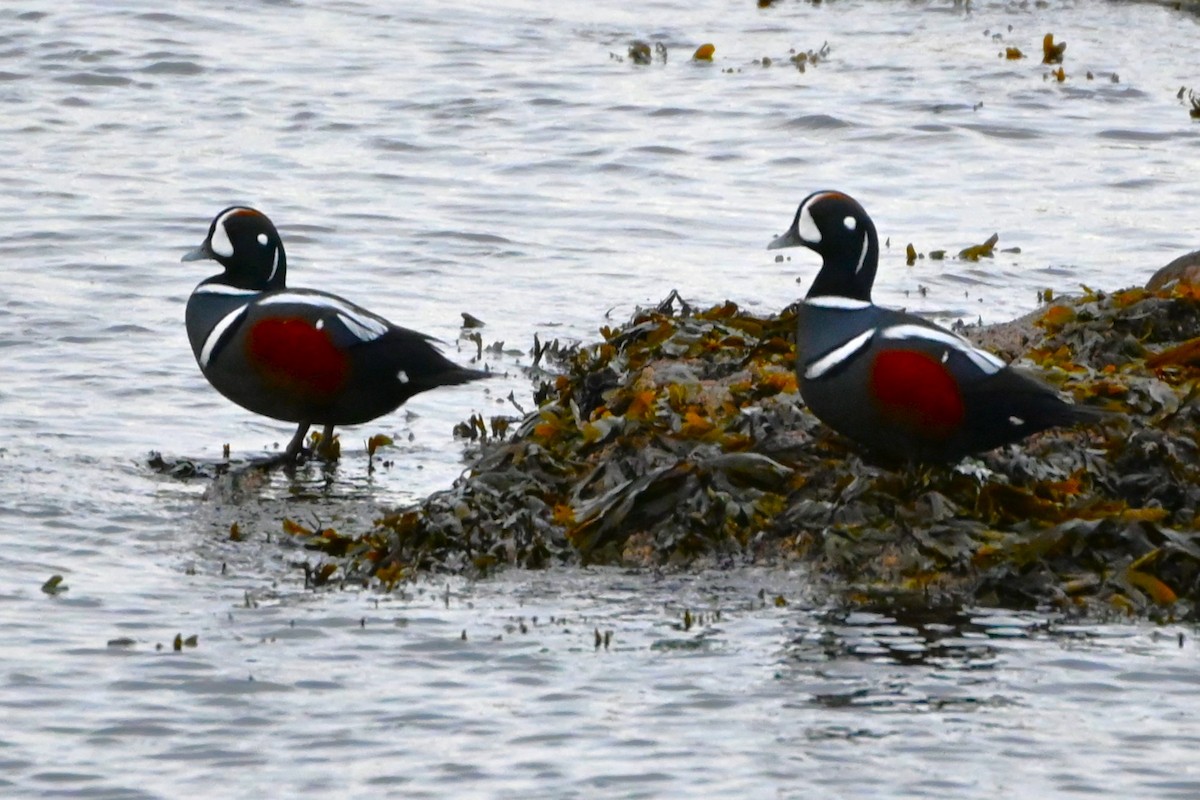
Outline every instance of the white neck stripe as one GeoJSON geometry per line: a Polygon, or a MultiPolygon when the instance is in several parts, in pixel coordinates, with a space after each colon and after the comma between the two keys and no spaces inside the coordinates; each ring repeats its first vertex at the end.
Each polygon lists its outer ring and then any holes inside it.
{"type": "Polygon", "coordinates": [[[836,295],[820,295],[820,296],[808,298],[804,300],[805,305],[822,308],[845,310],[862,310],[872,307],[872,302],[836,295]]]}
{"type": "Polygon", "coordinates": [[[256,290],[250,290],[232,286],[221,283],[207,283],[199,286],[194,290],[193,294],[207,294],[250,297],[260,293],[256,290]]]}

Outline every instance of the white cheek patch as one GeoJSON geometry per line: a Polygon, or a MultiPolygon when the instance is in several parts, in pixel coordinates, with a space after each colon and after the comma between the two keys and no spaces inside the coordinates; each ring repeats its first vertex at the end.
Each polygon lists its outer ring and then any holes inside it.
{"type": "Polygon", "coordinates": [[[986,374],[993,374],[1005,368],[1007,364],[995,355],[974,347],[966,340],[950,332],[912,324],[901,324],[884,329],[881,333],[882,338],[893,340],[920,339],[945,345],[964,355],[978,368],[986,374]]]}
{"type": "Polygon", "coordinates": [[[855,231],[857,227],[857,220],[852,216],[846,216],[843,220],[843,224],[847,231],[855,231]]]}
{"type": "Polygon", "coordinates": [[[812,203],[821,198],[815,198],[804,205],[801,209],[797,219],[797,231],[801,239],[808,244],[819,244],[822,239],[821,233],[812,216],[810,210],[812,203]]]}
{"type": "Polygon", "coordinates": [[[825,295],[803,300],[805,306],[828,309],[847,310],[863,310],[873,306],[870,302],[852,298],[834,295],[825,295]]]}
{"type": "Polygon", "coordinates": [[[234,248],[225,226],[226,221],[234,214],[239,213],[242,209],[235,209],[224,214],[218,218],[215,224],[209,245],[212,252],[223,257],[232,257],[234,253],[234,248]]]}
{"type": "Polygon", "coordinates": [[[870,344],[875,333],[875,329],[868,329],[845,343],[835,348],[806,366],[804,374],[805,379],[812,380],[818,379],[831,370],[848,361],[870,344]]]}
{"type": "Polygon", "coordinates": [[[1015,416],[1010,416],[1008,419],[1009,423],[1015,427],[1019,427],[1025,424],[1025,420],[1019,417],[1015,416]]]}
{"type": "Polygon", "coordinates": [[[199,364],[202,370],[206,370],[210,360],[224,333],[244,315],[248,306],[244,305],[227,314],[213,327],[205,341],[199,357],[199,364]]]}
{"type": "Polygon", "coordinates": [[[265,233],[259,233],[256,238],[257,242],[262,246],[267,246],[269,240],[268,237],[265,233]]]}
{"type": "Polygon", "coordinates": [[[398,380],[403,384],[406,384],[410,382],[410,378],[405,370],[400,370],[397,375],[398,380]]]}

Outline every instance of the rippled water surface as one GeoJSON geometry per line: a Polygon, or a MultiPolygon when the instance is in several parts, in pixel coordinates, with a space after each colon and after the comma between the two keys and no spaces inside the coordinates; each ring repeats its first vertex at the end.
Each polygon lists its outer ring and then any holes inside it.
{"type": "Polygon", "coordinates": [[[391,596],[358,591],[306,592],[298,563],[310,555],[279,540],[281,516],[361,527],[377,511],[448,485],[464,466],[453,423],[531,403],[522,368],[533,338],[592,339],[598,327],[676,289],[692,302],[733,300],[766,313],[801,295],[817,266],[806,251],[778,264],[764,248],[810,190],[839,187],[860,198],[887,239],[876,298],[948,319],[999,321],[1033,309],[1038,290],[1128,286],[1199,243],[1200,123],[1190,119],[1179,87],[1199,87],[1197,16],[1149,3],[777,2],[524,3],[204,2],[177,4],[14,1],[0,7],[0,265],[0,542],[0,795],[95,797],[671,797],[1200,797],[1200,678],[1193,628],[1090,623],[980,609],[920,619],[827,609],[800,571],[751,570],[660,576],[611,570],[510,573],[479,583],[430,578],[391,596]],[[291,430],[226,403],[199,376],[182,328],[183,303],[207,267],[178,263],[224,205],[257,204],[280,225],[294,285],[326,287],[440,339],[463,362],[475,348],[458,342],[460,311],[481,317],[498,380],[419,397],[395,415],[344,433],[343,463],[253,484],[167,479],[146,467],[146,453],[218,461],[224,442],[243,459],[287,440],[291,430]],[[979,264],[924,259],[905,267],[903,245],[955,252],[996,232],[1009,252],[979,264]],[[368,473],[361,440],[378,431],[396,435],[391,466],[368,473]],[[1037,62],[1046,31],[1067,42],[1064,83],[1037,62]],[[665,44],[669,59],[638,67],[625,57],[633,38],[665,44]],[[788,55],[829,45],[827,57],[800,73],[788,55]],[[713,64],[688,61],[696,45],[716,43],[713,64]],[[52,597],[39,589],[56,572],[70,589],[52,597]],[[1019,46],[1030,59],[1002,59],[1005,46],[1019,46]],[[174,653],[175,634],[199,640],[174,653]],[[247,541],[228,541],[238,521],[247,541]]]}

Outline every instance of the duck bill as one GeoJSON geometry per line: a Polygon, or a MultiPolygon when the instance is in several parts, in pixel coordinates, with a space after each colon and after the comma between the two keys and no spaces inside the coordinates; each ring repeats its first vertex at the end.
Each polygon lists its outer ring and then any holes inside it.
{"type": "Polygon", "coordinates": [[[187,262],[212,259],[213,256],[206,241],[204,244],[184,254],[181,259],[181,262],[187,262]]]}
{"type": "Polygon", "coordinates": [[[768,250],[780,249],[788,247],[801,246],[803,243],[794,227],[782,235],[771,241],[767,246],[768,250]]]}

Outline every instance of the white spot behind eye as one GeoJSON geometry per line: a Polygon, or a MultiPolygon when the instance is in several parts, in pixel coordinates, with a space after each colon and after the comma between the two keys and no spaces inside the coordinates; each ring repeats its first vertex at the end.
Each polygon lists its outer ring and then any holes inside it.
{"type": "Polygon", "coordinates": [[[267,246],[269,239],[265,233],[260,233],[256,238],[259,244],[263,246],[267,246]]]}
{"type": "Polygon", "coordinates": [[[405,370],[400,370],[397,375],[398,380],[403,384],[407,384],[410,380],[409,376],[405,370]]]}
{"type": "Polygon", "coordinates": [[[847,215],[843,220],[843,224],[848,231],[854,231],[857,226],[857,220],[852,216],[847,215]]]}
{"type": "Polygon", "coordinates": [[[1015,416],[1011,416],[1007,419],[1012,425],[1018,427],[1024,424],[1025,420],[1019,417],[1015,416]]]}

